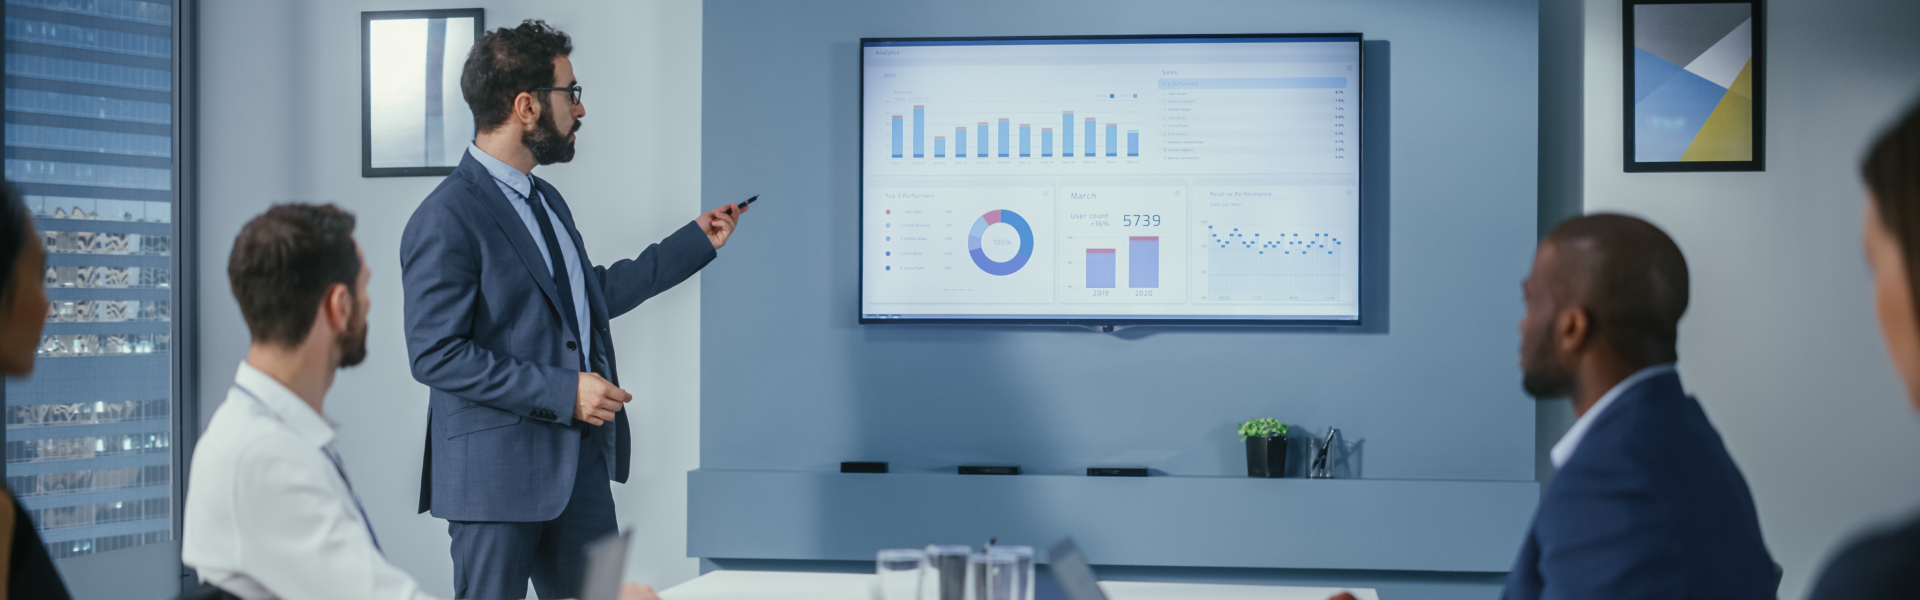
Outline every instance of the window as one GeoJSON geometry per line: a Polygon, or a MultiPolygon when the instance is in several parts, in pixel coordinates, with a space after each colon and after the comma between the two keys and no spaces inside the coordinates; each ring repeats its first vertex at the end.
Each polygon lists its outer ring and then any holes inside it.
{"type": "Polygon", "coordinates": [[[175,477],[174,427],[175,251],[175,8],[171,0],[5,0],[5,178],[19,188],[35,218],[48,254],[45,282],[51,303],[33,377],[5,382],[5,480],[40,528],[51,556],[63,558],[174,541],[175,477]]]}

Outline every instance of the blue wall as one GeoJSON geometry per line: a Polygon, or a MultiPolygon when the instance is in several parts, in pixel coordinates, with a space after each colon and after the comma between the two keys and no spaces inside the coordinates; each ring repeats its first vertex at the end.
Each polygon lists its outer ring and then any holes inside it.
{"type": "MultiPolygon", "coordinates": [[[[842,460],[886,460],[896,472],[939,473],[961,463],[1016,463],[1039,475],[1075,476],[1092,464],[1142,464],[1178,483],[1244,474],[1244,452],[1232,430],[1239,419],[1270,416],[1311,429],[1341,427],[1347,452],[1342,475],[1364,479],[1510,482],[1487,493],[1503,497],[1534,479],[1534,406],[1519,390],[1516,360],[1519,289],[1535,239],[1538,12],[1534,0],[1329,2],[1222,1],[915,2],[708,0],[704,23],[702,183],[707,206],[762,193],[742,232],[703,275],[701,466],[729,484],[706,486],[696,471],[690,490],[690,552],[717,558],[846,559],[828,548],[860,544],[842,523],[814,522],[742,536],[724,530],[725,514],[702,520],[700,505],[757,484],[768,497],[833,494],[834,476],[792,485],[786,472],[832,472],[842,460]],[[1367,35],[1365,184],[1366,327],[1351,330],[1160,328],[1101,334],[1079,329],[857,325],[858,38],[906,36],[1301,32],[1350,32],[1367,35]],[[824,541],[782,554],[754,552],[796,536],[824,541]]],[[[1398,520],[1356,509],[1325,515],[1346,525],[1356,543],[1391,545],[1401,533],[1380,524],[1398,520]]],[[[1503,525],[1466,545],[1508,561],[1521,540],[1503,525]]],[[[1254,490],[1229,509],[1259,520],[1273,500],[1254,490]]],[[[1183,564],[1167,553],[1126,548],[1127,564],[1183,564]]],[[[950,484],[897,488],[902,503],[950,484]]],[[[853,516],[824,510],[816,521],[853,516]]],[[[1523,528],[1524,506],[1508,511],[1523,528]]],[[[1354,562],[1341,568],[1395,568],[1354,562]]],[[[1268,567],[1294,566],[1277,556],[1268,567]]]]}

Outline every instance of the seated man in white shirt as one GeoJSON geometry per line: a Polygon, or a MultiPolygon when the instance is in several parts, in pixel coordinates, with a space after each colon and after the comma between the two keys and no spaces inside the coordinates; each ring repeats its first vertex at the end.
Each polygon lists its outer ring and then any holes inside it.
{"type": "MultiPolygon", "coordinates": [[[[225,401],[214,415],[194,454],[184,524],[182,560],[205,582],[247,600],[428,599],[412,577],[387,561],[333,446],[334,426],[321,410],[337,369],[358,364],[366,354],[369,273],[353,236],[354,216],[332,205],[279,204],[247,224],[233,244],[228,271],[231,286],[253,340],[225,401]]],[[[629,583],[621,592],[621,600],[658,600],[650,588],[629,583]]]]}

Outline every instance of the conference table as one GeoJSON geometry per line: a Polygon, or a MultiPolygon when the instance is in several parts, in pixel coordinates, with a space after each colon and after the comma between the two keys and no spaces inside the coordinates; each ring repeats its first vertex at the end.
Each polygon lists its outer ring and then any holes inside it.
{"type": "MultiPolygon", "coordinates": [[[[723,570],[717,570],[661,592],[661,600],[871,600],[877,597],[873,591],[876,575],[865,574],[723,570]]],[[[1376,591],[1368,588],[1345,588],[1113,581],[1103,581],[1098,583],[1110,600],[1324,600],[1341,591],[1351,592],[1358,600],[1379,600],[1376,591]]]]}

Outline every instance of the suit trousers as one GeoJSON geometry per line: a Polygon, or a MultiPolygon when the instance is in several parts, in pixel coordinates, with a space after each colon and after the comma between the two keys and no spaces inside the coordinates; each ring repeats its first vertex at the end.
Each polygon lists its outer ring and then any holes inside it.
{"type": "Polygon", "coordinates": [[[618,532],[608,473],[606,451],[597,443],[589,444],[584,437],[570,501],[556,519],[538,522],[449,521],[456,597],[471,600],[519,600],[526,597],[529,578],[541,598],[578,598],[584,574],[584,547],[589,543],[618,532]]]}

